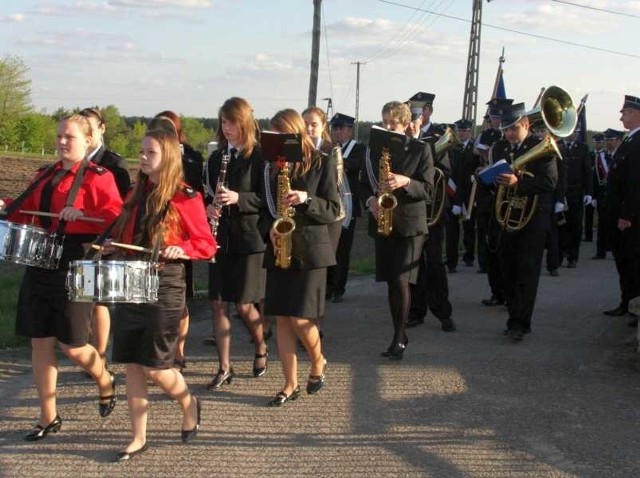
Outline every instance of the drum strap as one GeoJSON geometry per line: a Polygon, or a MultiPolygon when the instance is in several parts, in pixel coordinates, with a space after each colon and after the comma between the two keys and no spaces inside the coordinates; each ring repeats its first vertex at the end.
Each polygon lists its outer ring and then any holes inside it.
{"type": "Polygon", "coordinates": [[[5,216],[9,216],[15,212],[27,198],[31,195],[38,185],[51,176],[53,172],[54,166],[50,165],[36,180],[31,183],[25,191],[21,194],[7,207],[3,213],[5,216]]]}
{"type": "MultiPolygon", "coordinates": [[[[65,207],[72,207],[78,192],[81,186],[86,168],[89,163],[88,159],[84,159],[81,164],[77,172],[73,182],[65,203],[65,207]]],[[[66,225],[67,221],[60,220],[57,227],[56,231],[56,235],[61,236],[64,232],[66,225]]],[[[51,182],[53,183],[53,178],[51,182]]]]}

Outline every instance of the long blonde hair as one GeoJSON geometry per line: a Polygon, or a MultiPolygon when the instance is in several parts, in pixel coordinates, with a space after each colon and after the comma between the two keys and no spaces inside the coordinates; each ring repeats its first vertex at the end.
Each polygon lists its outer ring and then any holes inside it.
{"type": "MultiPolygon", "coordinates": [[[[166,237],[167,232],[180,227],[180,219],[178,213],[170,204],[171,199],[184,187],[184,180],[181,150],[177,135],[171,131],[159,128],[148,130],[145,134],[145,138],[151,138],[158,142],[162,156],[161,164],[158,181],[148,194],[145,203],[145,213],[140,222],[140,231],[147,235],[153,245],[157,237],[166,237]],[[166,215],[163,213],[167,207],[166,215]]],[[[116,237],[120,237],[126,223],[130,220],[134,209],[140,201],[141,197],[150,186],[149,177],[139,170],[133,191],[123,206],[122,213],[116,227],[116,237]]]]}
{"type": "Polygon", "coordinates": [[[303,156],[301,162],[294,163],[292,170],[292,176],[296,176],[303,175],[313,167],[319,167],[321,163],[320,159],[321,154],[315,150],[315,146],[313,141],[306,131],[306,125],[302,116],[296,110],[290,109],[285,109],[277,112],[270,120],[270,125],[273,130],[282,133],[291,133],[299,135],[301,139],[303,156]]]}

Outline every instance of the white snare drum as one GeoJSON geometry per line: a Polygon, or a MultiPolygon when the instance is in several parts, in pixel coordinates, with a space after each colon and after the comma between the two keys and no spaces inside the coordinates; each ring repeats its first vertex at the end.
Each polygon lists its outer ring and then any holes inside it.
{"type": "Polygon", "coordinates": [[[138,303],[148,303],[157,301],[159,281],[157,264],[144,261],[100,261],[78,260],[70,263],[66,282],[69,300],[75,302],[138,303]]]}
{"type": "Polygon", "coordinates": [[[0,225],[0,260],[47,269],[57,269],[62,255],[62,238],[57,239],[56,234],[50,234],[43,229],[29,225],[13,223],[1,220],[0,225]]]}

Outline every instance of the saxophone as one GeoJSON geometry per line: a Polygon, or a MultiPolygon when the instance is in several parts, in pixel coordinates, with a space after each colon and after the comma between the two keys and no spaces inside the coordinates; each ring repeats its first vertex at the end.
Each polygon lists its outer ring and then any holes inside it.
{"type": "Polygon", "coordinates": [[[377,232],[381,235],[387,237],[392,233],[393,209],[395,209],[398,203],[397,199],[393,194],[386,184],[388,177],[391,172],[390,166],[391,156],[388,148],[382,148],[381,156],[379,164],[379,172],[378,176],[379,186],[377,201],[380,210],[377,221],[378,225],[377,232]]]}
{"type": "Polygon", "coordinates": [[[271,228],[274,232],[276,237],[274,251],[276,267],[283,269],[289,269],[291,264],[291,253],[292,247],[291,236],[296,227],[296,225],[292,218],[295,213],[294,208],[286,206],[286,198],[290,190],[289,171],[288,162],[283,162],[281,166],[277,177],[276,208],[276,218],[271,228]]]}
{"type": "Polygon", "coordinates": [[[221,189],[226,186],[226,177],[228,164],[230,160],[229,154],[225,153],[222,157],[220,170],[213,198],[213,205],[215,212],[214,217],[210,221],[211,229],[213,237],[216,237],[223,206],[219,200],[219,193],[221,189]]]}

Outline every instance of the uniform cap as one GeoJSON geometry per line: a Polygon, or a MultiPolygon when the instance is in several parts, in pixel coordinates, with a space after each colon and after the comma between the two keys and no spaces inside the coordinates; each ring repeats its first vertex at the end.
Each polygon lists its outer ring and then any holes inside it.
{"type": "Polygon", "coordinates": [[[355,118],[341,113],[337,113],[331,118],[330,122],[331,126],[342,126],[353,127],[355,122],[355,118]]]}
{"type": "Polygon", "coordinates": [[[627,109],[633,109],[640,110],[640,98],[634,96],[626,95],[625,94],[624,102],[623,106],[620,111],[621,112],[627,109]]]}

